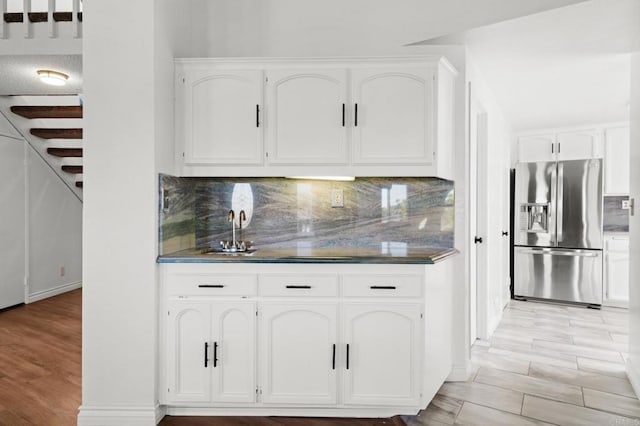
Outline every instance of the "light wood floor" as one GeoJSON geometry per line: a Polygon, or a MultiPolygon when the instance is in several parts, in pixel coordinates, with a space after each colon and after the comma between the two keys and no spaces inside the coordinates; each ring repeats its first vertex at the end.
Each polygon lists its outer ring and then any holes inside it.
{"type": "MultiPolygon", "coordinates": [[[[487,342],[477,341],[472,350],[474,372],[467,383],[445,383],[431,404],[417,416],[404,418],[410,426],[457,424],[485,426],[506,425],[584,425],[640,426],[640,405],[626,377],[624,366],[628,337],[628,316],[625,310],[607,309],[599,311],[582,308],[527,302],[512,301],[504,314],[504,318],[491,340],[487,342]]],[[[17,308],[0,311],[0,426],[45,425],[63,426],[76,424],[77,409],[81,402],[81,290],[75,291],[17,308]]],[[[401,426],[402,419],[314,419],[236,417],[230,418],[168,417],[160,423],[166,426],[250,426],[369,426],[380,425],[401,426]]]]}
{"type": "Polygon", "coordinates": [[[489,341],[477,341],[472,350],[473,373],[467,383],[445,383],[431,404],[416,417],[405,418],[409,426],[434,425],[471,425],[514,426],[519,425],[640,426],[640,405],[625,374],[625,361],[628,342],[628,313],[624,309],[605,308],[601,311],[583,308],[530,302],[511,301],[497,330],[489,341]]]}

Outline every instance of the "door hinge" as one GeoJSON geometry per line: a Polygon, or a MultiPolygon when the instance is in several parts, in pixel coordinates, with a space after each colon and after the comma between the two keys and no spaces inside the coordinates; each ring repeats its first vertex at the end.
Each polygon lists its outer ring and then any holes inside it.
{"type": "Polygon", "coordinates": [[[267,152],[265,152],[265,155],[267,159],[269,157],[269,153],[267,152]]]}
{"type": "Polygon", "coordinates": [[[170,316],[170,311],[167,311],[168,316],[170,316]]]}
{"type": "Polygon", "coordinates": [[[184,158],[185,157],[185,153],[183,151],[182,153],[182,157],[184,158]]]}
{"type": "Polygon", "coordinates": [[[424,315],[423,317],[423,313],[420,313],[420,318],[423,319],[424,315]]]}
{"type": "Polygon", "coordinates": [[[170,388],[167,388],[167,392],[170,393],[170,388]]]}

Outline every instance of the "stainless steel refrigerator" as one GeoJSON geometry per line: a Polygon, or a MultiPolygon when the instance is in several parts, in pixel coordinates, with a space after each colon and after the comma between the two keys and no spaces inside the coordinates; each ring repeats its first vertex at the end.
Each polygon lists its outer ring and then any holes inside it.
{"type": "Polygon", "coordinates": [[[521,163],[516,165],[514,208],[514,297],[549,299],[593,305],[602,305],[603,263],[602,207],[603,169],[602,159],[591,159],[551,162],[521,163]]]}

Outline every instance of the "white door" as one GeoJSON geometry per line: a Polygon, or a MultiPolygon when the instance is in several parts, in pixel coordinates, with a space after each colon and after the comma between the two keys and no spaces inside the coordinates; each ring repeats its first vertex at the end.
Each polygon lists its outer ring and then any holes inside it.
{"type": "Polygon", "coordinates": [[[256,393],[256,362],[255,358],[256,350],[256,310],[255,303],[215,303],[211,305],[212,312],[211,365],[213,375],[212,402],[254,402],[256,393]]]}
{"type": "Polygon", "coordinates": [[[602,157],[599,147],[600,134],[594,130],[579,131],[562,133],[557,134],[557,157],[558,161],[569,160],[586,159],[598,157],[602,157]]]}
{"type": "Polygon", "coordinates": [[[191,303],[175,301],[169,303],[167,347],[167,367],[168,401],[173,403],[186,402],[209,402],[211,398],[211,354],[210,305],[206,303],[191,303]]]}
{"type": "Polygon", "coordinates": [[[523,136],[518,139],[518,162],[534,162],[555,161],[556,157],[556,153],[555,134],[545,134],[543,135],[523,136]]]}
{"type": "Polygon", "coordinates": [[[274,164],[347,164],[347,150],[347,83],[346,70],[340,69],[332,70],[269,70],[267,74],[267,94],[268,162],[274,164]]]}
{"type": "Polygon", "coordinates": [[[424,68],[396,68],[392,69],[352,69],[352,82],[353,104],[351,108],[351,123],[353,130],[353,163],[358,164],[395,164],[399,163],[412,164],[430,164],[433,160],[433,122],[434,112],[433,97],[434,75],[432,70],[424,68]]]}
{"type": "Polygon", "coordinates": [[[260,342],[262,386],[262,401],[266,404],[295,403],[309,405],[333,405],[337,403],[336,375],[337,361],[337,303],[326,303],[290,302],[286,303],[266,302],[262,305],[260,320],[260,342]]]}
{"type": "Polygon", "coordinates": [[[405,305],[376,303],[365,304],[347,303],[343,309],[343,343],[340,349],[343,354],[343,361],[340,366],[344,373],[344,404],[353,405],[416,405],[419,401],[419,390],[421,385],[420,362],[420,354],[422,349],[420,311],[420,305],[414,304],[405,305]]]}
{"type": "Polygon", "coordinates": [[[24,141],[0,136],[0,184],[0,219],[0,309],[25,302],[25,229],[26,225],[25,194],[25,148],[24,141]]]}
{"type": "Polygon", "coordinates": [[[244,71],[188,72],[182,81],[178,81],[178,89],[182,88],[184,103],[178,114],[182,114],[185,148],[185,164],[261,164],[263,160],[263,132],[261,118],[263,91],[263,75],[261,71],[248,70],[244,71]]]}

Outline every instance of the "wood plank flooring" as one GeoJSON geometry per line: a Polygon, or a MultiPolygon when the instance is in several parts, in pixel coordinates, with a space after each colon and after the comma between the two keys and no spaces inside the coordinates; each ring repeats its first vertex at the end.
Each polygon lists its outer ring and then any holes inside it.
{"type": "Polygon", "coordinates": [[[489,341],[477,341],[472,348],[472,363],[475,371],[467,382],[444,384],[430,405],[416,416],[404,416],[408,426],[443,425],[547,425],[574,426],[599,425],[640,426],[640,404],[627,378],[624,365],[628,340],[628,313],[625,309],[605,308],[600,311],[577,307],[533,302],[511,301],[497,330],[489,341]]]}
{"type": "MultiPolygon", "coordinates": [[[[628,316],[626,310],[608,309],[598,311],[581,308],[529,302],[512,301],[505,312],[503,320],[490,341],[478,341],[472,349],[473,374],[467,382],[445,383],[431,404],[417,416],[403,417],[408,426],[440,425],[605,425],[640,426],[640,404],[626,378],[624,360],[628,335],[628,316]]],[[[0,311],[0,426],[47,425],[63,426],[76,424],[77,409],[81,402],[81,289],[31,304],[0,311]]],[[[398,417],[387,419],[350,419],[262,417],[181,417],[166,416],[160,424],[166,426],[375,426],[379,425],[402,426],[404,421],[398,417]]]]}
{"type": "Polygon", "coordinates": [[[34,303],[0,311],[0,425],[5,426],[50,425],[63,426],[76,424],[77,410],[81,401],[81,290],[77,290],[34,303]]]}

